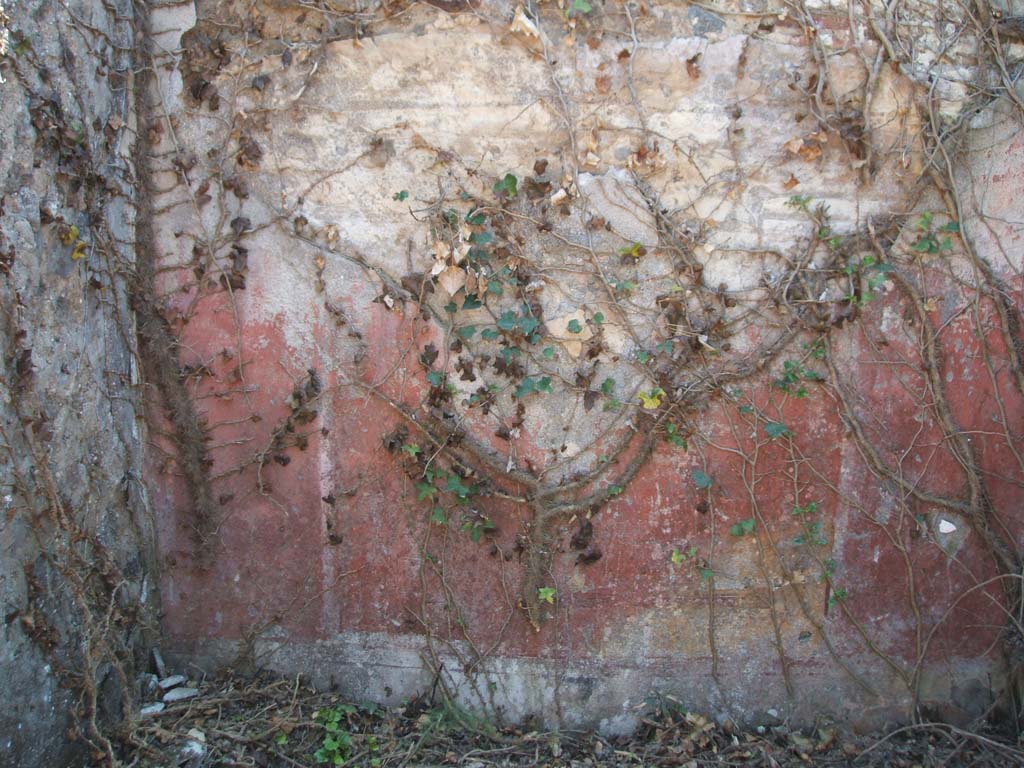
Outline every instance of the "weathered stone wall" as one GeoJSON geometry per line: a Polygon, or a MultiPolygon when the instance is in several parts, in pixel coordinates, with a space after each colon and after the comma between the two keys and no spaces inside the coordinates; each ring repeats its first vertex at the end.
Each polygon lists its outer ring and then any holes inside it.
{"type": "Polygon", "coordinates": [[[0,36],[0,386],[0,688],[5,694],[0,718],[0,763],[13,766],[92,764],[108,751],[101,730],[119,722],[131,698],[133,649],[142,648],[146,614],[158,587],[151,554],[153,531],[142,481],[142,431],[137,416],[139,380],[126,279],[134,264],[135,189],[133,64],[134,60],[133,4],[73,0],[67,3],[4,0],[0,36]]]}
{"type": "MultiPolygon", "coordinates": [[[[155,10],[157,78],[150,122],[155,285],[205,437],[182,442],[180,407],[156,432],[150,455],[162,550],[166,641],[180,656],[305,672],[350,694],[389,702],[432,691],[502,716],[628,728],[649,691],[673,693],[687,706],[748,720],[831,713],[869,728],[920,710],[957,718],[983,712],[1002,692],[1005,608],[1019,601],[1022,394],[1020,310],[1019,103],[993,60],[991,28],[928,3],[903,4],[898,19],[873,4],[833,7],[594,2],[524,8],[503,2],[330,5],[207,2],[155,10]]],[[[1007,40],[1000,61],[1012,68],[1020,55],[1007,40]]]]}
{"type": "Polygon", "coordinates": [[[129,3],[5,4],[0,32],[0,507],[1,687],[12,694],[0,717],[0,750],[21,766],[113,759],[103,727],[131,714],[137,657],[145,648],[159,580],[166,647],[184,660],[304,672],[353,696],[391,702],[416,694],[443,695],[497,717],[630,729],[648,693],[672,693],[686,706],[748,721],[832,714],[862,728],[921,714],[959,720],[985,711],[1003,694],[1007,666],[1020,664],[1020,637],[1005,615],[1020,604],[1024,401],[1020,95],[1012,88],[1024,50],[991,17],[909,0],[889,14],[878,4],[740,5],[464,2],[325,4],[199,2],[154,5],[143,47],[129,3]],[[136,418],[146,391],[150,442],[136,418]],[[146,83],[136,120],[135,74],[146,83]]]}

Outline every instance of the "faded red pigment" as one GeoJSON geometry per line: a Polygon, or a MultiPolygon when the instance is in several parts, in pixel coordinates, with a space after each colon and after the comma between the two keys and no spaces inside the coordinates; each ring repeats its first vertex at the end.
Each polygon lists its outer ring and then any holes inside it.
{"type": "MultiPolygon", "coordinates": [[[[501,659],[600,660],[603,669],[644,667],[670,679],[684,664],[689,674],[730,685],[780,690],[781,662],[770,628],[773,614],[792,677],[815,684],[844,677],[837,656],[877,680],[888,673],[873,651],[912,671],[926,641],[925,668],[938,671],[964,660],[997,661],[1005,620],[1000,589],[995,562],[968,520],[913,500],[902,512],[862,455],[846,424],[834,389],[811,383],[808,398],[786,398],[778,417],[795,436],[793,453],[785,440],[760,445],[754,478],[749,460],[754,443],[728,396],[712,399],[694,417],[708,441],[701,456],[662,445],[623,494],[611,500],[592,517],[600,560],[582,565],[569,542],[578,524],[567,520],[554,531],[551,582],[559,591],[549,619],[537,632],[518,605],[524,555],[516,540],[531,518],[528,507],[492,498],[479,502],[499,530],[481,541],[429,523],[430,503],[416,501],[416,485],[384,442],[404,421],[395,409],[346,380],[381,382],[387,395],[414,409],[427,389],[416,357],[426,343],[443,341],[418,319],[416,304],[372,304],[357,323],[366,350],[356,365],[345,342],[353,328],[320,319],[309,328],[316,353],[307,358],[286,343],[282,323],[246,320],[260,301],[260,257],[252,255],[248,290],[202,299],[179,331],[187,363],[207,362],[204,374],[190,377],[194,398],[210,429],[213,485],[222,516],[211,566],[198,564],[186,488],[176,472],[173,443],[155,427],[151,435],[152,492],[160,533],[164,629],[171,648],[201,657],[214,641],[271,638],[282,645],[312,643],[354,633],[472,639],[475,647],[501,659]],[[312,368],[324,386],[304,449],[292,446],[260,466],[259,455],[290,412],[287,398],[312,368]],[[817,502],[827,545],[788,573],[778,570],[772,551],[791,552],[804,523],[792,512],[797,503],[817,502]],[[693,545],[716,573],[713,585],[693,563],[672,566],[670,552],[693,545]],[[730,536],[729,526],[753,517],[756,536],[730,536]],[[691,478],[702,467],[716,481],[709,496],[691,478]],[[444,583],[423,563],[426,552],[443,561],[444,583]],[[958,530],[947,542],[936,531],[946,517],[958,530]],[[715,613],[717,644],[709,641],[709,610],[715,613]],[[819,578],[829,560],[833,586],[819,578]],[[802,607],[788,585],[801,583],[802,607]],[[799,470],[799,498],[794,500],[794,466],[799,470]]],[[[1021,549],[1024,526],[1021,454],[1024,401],[1012,382],[991,299],[967,311],[947,277],[932,269],[921,292],[930,298],[926,330],[901,292],[892,289],[864,307],[861,321],[832,332],[836,366],[872,445],[912,486],[954,498],[966,498],[965,477],[934,418],[919,418],[929,405],[915,334],[937,332],[940,375],[954,420],[968,437],[986,477],[998,533],[1021,549]]],[[[989,197],[1010,211],[1024,177],[1020,169],[990,177],[989,197]]],[[[769,370],[749,395],[759,405],[781,397],[769,370]]],[[[980,230],[976,243],[994,261],[999,258],[994,232],[980,230]]],[[[522,434],[519,455],[541,466],[546,456],[522,434]]],[[[1005,293],[1020,310],[1022,285],[1010,270],[1005,293]]],[[[1022,247],[1009,229],[997,239],[1003,250],[1022,247]]],[[[173,323],[192,297],[186,294],[168,312],[173,323]]]]}

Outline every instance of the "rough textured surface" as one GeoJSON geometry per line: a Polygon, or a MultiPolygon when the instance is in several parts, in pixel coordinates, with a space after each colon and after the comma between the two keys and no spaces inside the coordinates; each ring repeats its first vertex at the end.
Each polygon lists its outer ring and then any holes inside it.
{"type": "MultiPolygon", "coordinates": [[[[176,334],[189,388],[206,423],[217,536],[203,542],[171,439],[153,440],[168,645],[183,657],[308,672],[324,684],[389,703],[442,684],[470,707],[625,730],[650,689],[676,693],[690,706],[750,721],[771,706],[803,719],[826,711],[869,728],[906,716],[911,700],[945,713],[978,714],[1000,693],[998,568],[974,512],[983,499],[1008,550],[1020,552],[1023,401],[996,315],[1021,308],[1018,168],[996,168],[1019,144],[1014,115],[989,105],[978,116],[977,145],[954,161],[965,192],[963,242],[941,244],[944,203],[918,184],[927,156],[918,82],[932,73],[926,52],[951,44],[942,26],[921,23],[914,65],[872,67],[878,43],[854,51],[845,13],[825,10],[810,34],[803,17],[721,14],[686,5],[607,6],[574,21],[554,7],[515,23],[515,7],[486,2],[472,12],[404,5],[364,16],[267,3],[240,18],[227,3],[200,4],[196,28],[180,5],[154,28],[167,29],[153,122],[154,232],[162,308],[176,334]],[[416,427],[434,418],[458,425],[458,440],[476,441],[496,493],[461,494],[481,477],[460,471],[424,488],[424,460],[455,471],[416,427]],[[519,500],[534,481],[551,495],[609,464],[595,480],[599,502],[550,516],[519,500]],[[992,268],[1006,301],[973,298],[971,243],[992,268]],[[650,434],[660,435],[653,453],[621,488],[614,481],[650,434]],[[518,332],[525,378],[497,348],[518,332]],[[678,421],[654,416],[663,399],[690,404],[678,421]],[[489,249],[491,265],[471,270],[473,246],[489,249]],[[785,334],[809,304],[825,314],[785,334]],[[941,351],[933,365],[922,350],[933,331],[941,351]],[[817,88],[818,55],[832,75],[828,88],[817,88]],[[794,263],[808,281],[793,304],[794,263]],[[856,111],[867,82],[873,93],[866,117],[856,111]],[[507,173],[516,176],[519,194],[499,193],[507,173]],[[880,249],[900,273],[874,267],[880,249]],[[847,272],[828,266],[843,251],[847,272]]],[[[943,78],[934,107],[951,120],[965,110],[965,95],[943,78]]]]}
{"type": "Polygon", "coordinates": [[[992,21],[909,0],[895,17],[876,3],[702,5],[601,2],[518,6],[500,0],[313,4],[205,2],[156,4],[139,50],[131,5],[80,0],[0,8],[0,516],[1,689],[19,692],[0,714],[0,752],[22,766],[114,759],[101,725],[133,717],[133,657],[144,650],[158,580],[166,646],[177,661],[308,673],[318,684],[382,702],[442,693],[494,717],[629,731],[648,692],[674,693],[688,707],[747,722],[832,715],[863,731],[917,714],[961,722],[988,709],[1003,691],[1005,664],[1022,661],[1003,610],[1021,597],[1006,575],[1021,570],[1024,411],[1020,95],[1011,81],[1024,47],[992,37],[992,21]],[[151,378],[149,443],[137,420],[140,369],[151,378]],[[134,113],[134,72],[147,73],[143,116],[134,113]]]}
{"type": "Polygon", "coordinates": [[[8,8],[3,66],[0,248],[3,300],[3,686],[26,692],[2,714],[3,747],[26,765],[59,759],[70,695],[51,665],[75,660],[79,604],[40,542],[69,541],[118,566],[108,597],[128,614],[152,586],[133,394],[132,317],[123,280],[131,272],[135,178],[128,161],[135,129],[145,138],[154,219],[145,257],[159,295],[135,295],[160,311],[178,341],[150,351],[189,396],[205,435],[189,444],[164,423],[161,403],[182,418],[183,403],[154,400],[147,483],[158,505],[166,642],[180,657],[309,673],[322,683],[385,701],[442,687],[473,708],[627,730],[648,690],[676,692],[692,707],[755,722],[768,705],[803,719],[825,710],[871,728],[905,716],[909,700],[972,714],[984,710],[999,688],[997,568],[972,516],[962,441],[970,438],[1000,540],[1020,552],[1022,400],[997,309],[1021,307],[1019,182],[1017,115],[1000,103],[966,114],[976,70],[945,63],[980,44],[963,26],[941,24],[916,2],[890,43],[914,49],[905,67],[878,66],[879,42],[847,26],[847,6],[812,5],[818,15],[715,12],[706,6],[597,4],[584,14],[545,5],[540,16],[500,2],[374,5],[361,12],[287,4],[174,3],[153,8],[151,113],[136,125],[130,109],[132,40],[129,10],[86,3],[8,8]],[[926,115],[914,84],[934,76],[941,117],[968,116],[974,128],[954,175],[962,184],[964,242],[922,249],[947,221],[915,218],[944,206],[921,191],[926,115]],[[463,469],[416,428],[434,418],[459,424],[458,438],[477,443],[490,485],[463,469]],[[597,501],[559,513],[520,501],[531,483],[561,501],[581,476],[593,479],[597,501]],[[907,288],[870,265],[866,223],[877,226],[887,254],[921,285],[907,288]],[[806,304],[825,312],[829,367],[814,330],[781,333],[806,304]],[[969,245],[990,264],[999,290],[980,304],[969,299],[979,275],[969,245]],[[919,366],[924,325],[935,329],[942,353],[934,371],[919,366]],[[506,267],[467,268],[475,246],[506,267]],[[498,345],[513,337],[526,349],[504,359],[498,345]],[[937,415],[936,374],[950,415],[937,415]],[[496,192],[511,172],[519,194],[496,192]],[[432,490],[423,467],[445,470],[432,490]],[[642,458],[621,487],[615,477],[642,458]]]}
{"type": "Polygon", "coordinates": [[[139,626],[158,581],[151,569],[153,532],[142,484],[142,434],[136,418],[137,370],[132,351],[134,334],[124,278],[134,259],[135,178],[131,163],[133,98],[131,92],[132,32],[130,3],[70,2],[4,2],[0,66],[0,292],[0,617],[0,689],[6,693],[0,717],[0,762],[20,766],[59,766],[84,752],[72,731],[94,738],[82,716],[117,722],[123,702],[112,663],[119,660],[100,651],[109,638],[123,650],[140,642],[139,626]],[[89,680],[97,686],[97,711],[91,711],[89,680]]]}

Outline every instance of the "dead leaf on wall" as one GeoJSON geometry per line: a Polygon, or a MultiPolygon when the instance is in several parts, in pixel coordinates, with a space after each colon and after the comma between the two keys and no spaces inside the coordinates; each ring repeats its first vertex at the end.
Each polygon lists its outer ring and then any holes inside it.
{"type": "Polygon", "coordinates": [[[686,69],[690,78],[695,80],[700,78],[701,74],[701,68],[699,63],[702,53],[698,53],[686,60],[686,69]]]}
{"type": "Polygon", "coordinates": [[[455,294],[459,290],[465,286],[467,278],[466,272],[460,268],[453,266],[449,266],[437,276],[437,282],[450,296],[455,294]]]}
{"type": "Polygon", "coordinates": [[[510,29],[514,33],[520,33],[526,36],[539,39],[539,30],[537,26],[526,14],[524,9],[521,5],[517,7],[510,29]]]}
{"type": "Polygon", "coordinates": [[[798,154],[803,146],[803,139],[800,137],[794,137],[784,144],[784,148],[792,154],[798,154]]]}
{"type": "Polygon", "coordinates": [[[809,162],[817,159],[822,156],[822,150],[820,145],[812,144],[806,144],[806,142],[799,152],[802,159],[809,162]]]}
{"type": "Polygon", "coordinates": [[[827,141],[827,136],[821,132],[815,132],[802,137],[795,137],[791,139],[783,145],[786,150],[792,154],[800,156],[804,160],[809,162],[819,158],[823,155],[822,147],[827,141]]]}

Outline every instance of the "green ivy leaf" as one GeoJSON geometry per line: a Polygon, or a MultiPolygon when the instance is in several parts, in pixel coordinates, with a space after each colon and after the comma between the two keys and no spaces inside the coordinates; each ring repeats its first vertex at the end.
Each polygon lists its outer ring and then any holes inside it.
{"type": "Polygon", "coordinates": [[[688,450],[688,445],[686,440],[681,434],[678,426],[674,423],[669,423],[665,425],[666,436],[666,440],[673,445],[684,450],[684,452],[688,450]]]}
{"type": "Polygon", "coordinates": [[[546,602],[550,604],[554,604],[556,595],[556,589],[551,587],[542,587],[538,589],[538,600],[542,602],[546,602]]]}
{"type": "Polygon", "coordinates": [[[515,329],[517,320],[516,314],[509,310],[505,310],[496,322],[498,328],[505,331],[511,331],[515,329]]]}
{"type": "Polygon", "coordinates": [[[570,333],[577,334],[582,331],[582,327],[580,323],[577,319],[573,319],[567,324],[567,329],[570,333]]]}
{"type": "Polygon", "coordinates": [[[708,474],[701,470],[693,470],[692,477],[697,487],[701,489],[707,489],[711,487],[713,483],[713,479],[708,474]]]}
{"type": "Polygon", "coordinates": [[[499,196],[505,195],[509,198],[515,197],[518,192],[518,180],[515,175],[508,173],[499,181],[494,184],[493,189],[494,193],[499,196]]]}
{"type": "Polygon", "coordinates": [[[675,566],[681,565],[685,561],[686,557],[678,548],[674,548],[671,554],[671,561],[675,566]]]}
{"type": "Polygon", "coordinates": [[[444,509],[440,507],[434,507],[431,512],[430,521],[437,525],[447,525],[448,521],[447,515],[444,509]]]}
{"type": "Polygon", "coordinates": [[[476,325],[469,325],[458,329],[457,334],[462,338],[467,340],[473,337],[476,331],[476,325]]]}
{"type": "Polygon", "coordinates": [[[765,426],[765,431],[771,439],[776,439],[785,435],[790,435],[790,430],[783,424],[775,422],[767,422],[765,426]]]}
{"type": "Polygon", "coordinates": [[[472,489],[461,482],[463,481],[455,473],[448,475],[446,486],[446,490],[455,494],[461,499],[467,499],[472,492],[472,489]]]}
{"type": "Polygon", "coordinates": [[[602,382],[601,387],[601,391],[604,395],[609,396],[611,395],[614,389],[615,384],[615,380],[609,376],[602,382]]]}
{"type": "Polygon", "coordinates": [[[500,281],[492,278],[487,281],[487,291],[492,294],[499,296],[503,295],[503,288],[500,281]]]}
{"type": "Polygon", "coordinates": [[[443,384],[444,378],[444,374],[439,371],[429,371],[426,376],[427,381],[434,387],[439,387],[443,384]]]}
{"type": "Polygon", "coordinates": [[[524,334],[528,336],[540,325],[540,321],[535,318],[527,316],[525,316],[519,319],[518,323],[524,334]]]}
{"type": "Polygon", "coordinates": [[[730,527],[730,534],[734,536],[741,537],[745,535],[753,533],[756,523],[755,519],[751,518],[739,522],[730,527]]]}
{"type": "Polygon", "coordinates": [[[593,322],[598,325],[604,324],[605,318],[604,313],[599,311],[593,315],[593,322]]]}
{"type": "Polygon", "coordinates": [[[403,190],[394,194],[393,195],[393,200],[402,202],[409,198],[409,191],[403,190]]]}
{"type": "Polygon", "coordinates": [[[553,359],[555,355],[554,347],[549,346],[543,349],[542,354],[546,359],[553,359]]]}
{"type": "Polygon", "coordinates": [[[484,329],[481,333],[481,337],[486,340],[494,340],[499,338],[500,334],[496,330],[488,328],[489,329],[484,329]]]}
{"type": "Polygon", "coordinates": [[[466,215],[465,219],[466,223],[476,226],[483,225],[486,221],[486,217],[483,213],[478,211],[479,210],[475,208],[466,215]]]}
{"type": "Polygon", "coordinates": [[[526,396],[537,391],[537,383],[534,379],[527,377],[522,380],[516,389],[515,396],[517,399],[521,399],[526,396]]]}

